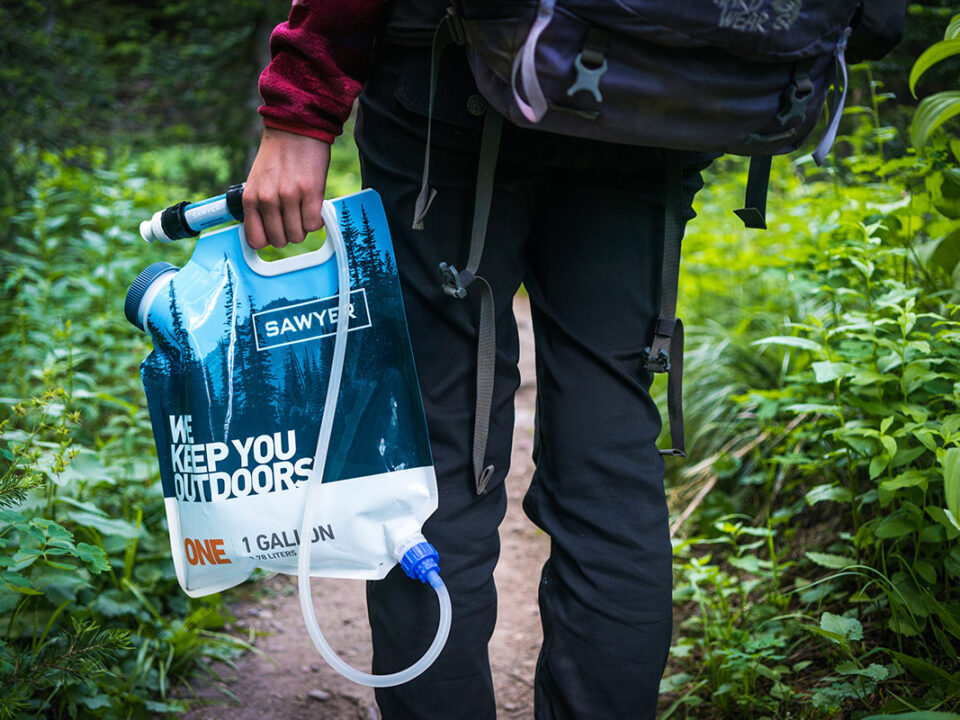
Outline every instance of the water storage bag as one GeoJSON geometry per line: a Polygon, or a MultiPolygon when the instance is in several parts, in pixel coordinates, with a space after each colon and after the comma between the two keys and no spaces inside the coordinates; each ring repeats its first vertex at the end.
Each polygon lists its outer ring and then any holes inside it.
{"type": "MultiPolygon", "coordinates": [[[[386,219],[378,194],[370,190],[323,203],[328,242],[313,252],[266,263],[246,244],[241,225],[203,234],[183,269],[159,262],[142,272],[127,295],[126,316],[151,335],[155,347],[140,367],[155,438],[176,574],[185,593],[197,597],[229,588],[247,579],[256,567],[301,576],[301,594],[308,627],[317,644],[308,576],[380,579],[401,559],[405,570],[445,592],[436,571],[436,556],[420,534],[423,522],[437,506],[436,480],[386,219]]],[[[354,672],[358,681],[384,685],[394,682],[369,682],[380,677],[354,672]]]]}

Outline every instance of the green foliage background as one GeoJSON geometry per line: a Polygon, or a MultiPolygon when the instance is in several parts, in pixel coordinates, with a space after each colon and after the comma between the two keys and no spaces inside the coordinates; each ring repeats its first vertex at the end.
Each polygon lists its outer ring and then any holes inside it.
{"type": "MultiPolygon", "coordinates": [[[[662,696],[662,718],[855,718],[898,713],[907,718],[956,719],[960,693],[960,321],[960,139],[955,118],[939,128],[916,121],[908,78],[912,62],[943,34],[950,17],[948,3],[914,3],[905,42],[882,63],[855,67],[842,136],[827,167],[817,169],[805,154],[775,162],[767,233],[746,233],[730,211],[740,205],[747,167],[731,157],[713,164],[685,242],[681,307],[686,325],[685,406],[691,458],[668,475],[675,545],[677,633],[662,696]]],[[[149,249],[135,236],[139,221],[175,200],[212,194],[244,176],[257,124],[252,93],[267,31],[286,13],[286,4],[240,2],[221,7],[179,3],[145,6],[47,0],[0,5],[0,318],[0,686],[0,717],[151,717],[184,709],[184,685],[218,658],[230,663],[248,644],[223,630],[231,618],[219,597],[191,601],[180,592],[173,574],[152,439],[137,371],[150,342],[123,319],[122,300],[132,278],[151,260],[186,261],[190,243],[149,249]]],[[[355,150],[345,135],[336,148],[328,192],[341,195],[360,187],[355,150]]],[[[922,97],[959,90],[957,58],[930,66],[915,86],[922,97]]]]}

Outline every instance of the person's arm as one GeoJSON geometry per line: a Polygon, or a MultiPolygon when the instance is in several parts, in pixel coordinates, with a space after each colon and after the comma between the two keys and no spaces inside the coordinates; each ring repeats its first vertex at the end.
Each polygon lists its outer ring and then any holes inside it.
{"type": "Polygon", "coordinates": [[[387,4],[384,0],[295,0],[288,21],[275,28],[270,40],[272,60],[261,76],[259,88],[265,103],[259,108],[265,127],[258,153],[243,192],[244,227],[248,244],[256,250],[270,244],[281,248],[289,242],[302,242],[306,234],[322,226],[320,213],[329,165],[331,142],[340,134],[366,76],[375,34],[385,19],[387,4]]]}

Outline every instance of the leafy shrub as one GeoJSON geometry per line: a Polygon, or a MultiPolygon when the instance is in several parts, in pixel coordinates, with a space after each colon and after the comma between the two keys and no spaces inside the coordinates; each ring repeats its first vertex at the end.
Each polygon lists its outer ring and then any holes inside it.
{"type": "Polygon", "coordinates": [[[0,250],[0,260],[9,271],[0,283],[0,300],[5,308],[0,323],[0,549],[0,717],[151,717],[156,713],[183,709],[184,703],[168,698],[172,680],[208,667],[213,659],[231,661],[246,644],[220,632],[230,618],[218,597],[189,601],[178,589],[169,553],[165,516],[148,417],[139,383],[138,364],[148,349],[147,340],[123,319],[122,304],[127,287],[147,260],[133,230],[160,202],[150,199],[157,183],[139,178],[121,165],[120,171],[82,169],[105,164],[103,151],[79,148],[63,156],[37,155],[38,180],[3,231],[12,241],[0,250]]]}
{"type": "Polygon", "coordinates": [[[671,471],[669,492],[679,513],[675,522],[676,600],[681,618],[673,654],[677,671],[665,679],[665,717],[855,717],[929,709],[903,717],[956,719],[960,701],[960,589],[960,517],[960,312],[960,207],[955,203],[960,141],[936,125],[954,110],[926,118],[924,152],[915,152],[880,120],[884,95],[874,92],[870,104],[848,108],[850,133],[839,140],[832,165],[818,170],[801,158],[774,178],[771,231],[764,237],[745,238],[717,213],[736,206],[744,168],[728,161],[716,167],[683,250],[689,350],[685,365],[689,436],[695,438],[690,466],[671,471]],[[710,233],[696,231],[705,218],[710,233]]]}

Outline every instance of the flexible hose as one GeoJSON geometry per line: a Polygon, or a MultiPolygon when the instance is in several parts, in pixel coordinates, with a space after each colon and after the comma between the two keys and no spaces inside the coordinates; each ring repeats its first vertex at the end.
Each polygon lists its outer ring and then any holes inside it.
{"type": "Polygon", "coordinates": [[[410,667],[392,674],[378,675],[359,671],[342,660],[328,644],[319,627],[312,601],[310,578],[310,563],[312,548],[312,532],[320,502],[320,493],[343,371],[349,322],[350,286],[346,248],[330,204],[326,202],[322,205],[328,240],[332,240],[337,263],[338,279],[338,319],[330,374],[313,467],[314,471],[308,483],[306,502],[300,533],[300,543],[298,557],[298,582],[301,610],[307,630],[316,648],[332,668],[353,682],[372,687],[389,687],[401,684],[418,676],[430,666],[442,650],[449,633],[452,615],[449,593],[436,571],[430,571],[427,580],[436,591],[440,605],[440,619],[436,636],[425,654],[410,667]]]}

